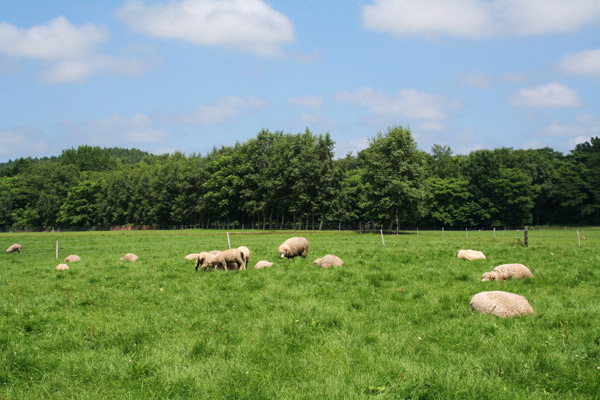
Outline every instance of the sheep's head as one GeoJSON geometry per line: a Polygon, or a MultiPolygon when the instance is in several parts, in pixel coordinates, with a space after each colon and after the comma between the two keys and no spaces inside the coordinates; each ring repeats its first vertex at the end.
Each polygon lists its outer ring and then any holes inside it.
{"type": "Polygon", "coordinates": [[[483,282],[490,281],[495,281],[496,279],[496,274],[492,272],[487,272],[483,274],[482,277],[481,281],[483,282]]]}
{"type": "Polygon", "coordinates": [[[319,258],[315,260],[314,263],[316,265],[320,265],[320,264],[322,260],[322,258],[319,258]]]}
{"type": "Polygon", "coordinates": [[[279,246],[278,251],[282,259],[283,258],[287,255],[290,254],[290,249],[289,245],[285,244],[281,244],[283,245],[279,246]]]}

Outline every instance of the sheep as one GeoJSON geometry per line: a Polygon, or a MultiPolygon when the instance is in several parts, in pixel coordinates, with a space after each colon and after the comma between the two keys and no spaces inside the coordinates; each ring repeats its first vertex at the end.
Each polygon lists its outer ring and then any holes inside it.
{"type": "Polygon", "coordinates": [[[511,278],[517,279],[522,278],[533,278],[533,275],[529,269],[529,268],[522,264],[503,264],[497,266],[491,271],[483,274],[481,280],[482,282],[491,281],[505,280],[511,278]]]}
{"type": "Polygon", "coordinates": [[[278,251],[282,259],[283,258],[295,258],[296,256],[300,256],[306,259],[308,248],[309,250],[309,244],[306,238],[300,237],[292,237],[279,246],[278,251]]]}
{"type": "Polygon", "coordinates": [[[209,254],[216,255],[220,254],[222,252],[218,250],[213,250],[209,252],[209,254]]]}
{"type": "Polygon", "coordinates": [[[481,251],[469,250],[459,250],[457,257],[471,261],[471,260],[482,259],[486,259],[486,257],[481,251]]]}
{"type": "Polygon", "coordinates": [[[65,258],[65,262],[76,262],[81,261],[81,258],[77,255],[70,255],[65,258]]]}
{"type": "Polygon", "coordinates": [[[198,266],[202,265],[201,271],[204,272],[208,266],[216,268],[220,267],[228,271],[228,266],[232,267],[235,269],[246,269],[246,265],[243,252],[239,249],[228,249],[216,255],[204,252],[199,256],[195,264],[195,270],[198,271],[198,266]]]}
{"type": "Polygon", "coordinates": [[[241,250],[244,255],[244,260],[246,265],[246,269],[249,264],[250,256],[250,251],[248,247],[244,246],[241,246],[237,248],[240,250],[241,250]]]}
{"type": "Polygon", "coordinates": [[[119,259],[122,261],[127,261],[134,262],[138,260],[139,258],[138,256],[132,253],[128,253],[119,259]]]}
{"type": "Polygon", "coordinates": [[[314,264],[321,266],[323,268],[328,268],[332,266],[341,267],[343,264],[343,260],[337,256],[329,254],[321,258],[314,260],[314,264]]]}
{"type": "Polygon", "coordinates": [[[490,291],[486,292],[481,292],[473,296],[470,302],[471,309],[487,314],[493,314],[499,317],[503,318],[524,315],[528,315],[534,312],[532,307],[525,297],[512,293],[501,291],[490,291]]]}
{"type": "Polygon", "coordinates": [[[194,260],[198,258],[199,254],[200,253],[191,253],[193,254],[189,254],[185,256],[185,259],[188,260],[194,260]]]}
{"type": "Polygon", "coordinates": [[[61,264],[57,265],[55,269],[58,271],[62,271],[70,269],[69,268],[67,264],[61,264]]]}
{"type": "Polygon", "coordinates": [[[7,248],[6,253],[11,253],[16,251],[19,253],[23,252],[22,251],[22,245],[20,244],[13,244],[7,248]]]}
{"type": "Polygon", "coordinates": [[[273,262],[270,262],[265,260],[261,260],[255,264],[254,269],[258,269],[269,268],[273,266],[273,262]]]}

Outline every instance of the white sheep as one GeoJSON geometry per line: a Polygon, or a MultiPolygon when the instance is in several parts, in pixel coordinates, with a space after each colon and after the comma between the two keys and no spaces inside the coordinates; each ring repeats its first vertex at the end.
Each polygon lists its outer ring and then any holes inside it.
{"type": "Polygon", "coordinates": [[[246,269],[249,264],[250,256],[250,251],[248,247],[244,246],[241,246],[237,248],[240,250],[241,250],[244,255],[244,260],[246,265],[246,269]]]}
{"type": "Polygon", "coordinates": [[[132,253],[128,253],[119,259],[122,261],[127,261],[134,262],[138,260],[139,258],[138,256],[132,253]]]}
{"type": "Polygon", "coordinates": [[[246,269],[245,259],[242,250],[236,248],[234,249],[228,249],[216,255],[204,252],[200,254],[195,264],[196,271],[198,270],[198,266],[202,265],[201,271],[205,271],[207,267],[214,267],[214,269],[220,268],[228,270],[228,266],[234,269],[246,269]]]}
{"type": "Polygon", "coordinates": [[[22,252],[22,245],[20,244],[13,244],[7,248],[6,253],[11,253],[16,251],[20,253],[22,252]]]}
{"type": "Polygon", "coordinates": [[[526,278],[533,278],[533,275],[529,269],[529,268],[522,264],[503,264],[497,266],[491,271],[483,274],[481,280],[482,282],[491,281],[505,280],[511,278],[515,279],[526,278]]]}
{"type": "Polygon", "coordinates": [[[269,268],[273,266],[273,262],[270,262],[265,260],[261,260],[255,264],[254,269],[258,269],[269,268]]]}
{"type": "Polygon", "coordinates": [[[332,266],[339,267],[343,266],[343,260],[337,256],[329,254],[321,258],[314,260],[314,264],[321,266],[323,268],[328,268],[332,266]]]}
{"type": "Polygon", "coordinates": [[[196,260],[198,258],[199,254],[200,253],[192,253],[185,256],[186,261],[187,260],[196,260]]]}
{"type": "Polygon", "coordinates": [[[65,258],[65,262],[77,262],[81,261],[81,258],[77,255],[70,255],[65,258]]]}
{"type": "Polygon", "coordinates": [[[470,260],[468,261],[479,259],[486,259],[486,256],[480,251],[472,250],[468,249],[470,250],[459,250],[457,257],[463,259],[470,260]]]}
{"type": "Polygon", "coordinates": [[[67,264],[61,264],[57,265],[55,269],[58,271],[62,271],[70,269],[69,268],[67,264]]]}
{"type": "Polygon", "coordinates": [[[282,259],[283,258],[295,258],[296,256],[300,256],[306,259],[308,248],[309,250],[309,244],[307,239],[302,237],[294,237],[287,239],[284,243],[279,246],[278,251],[282,259]]]}
{"type": "Polygon", "coordinates": [[[534,312],[534,310],[525,297],[512,293],[501,291],[488,291],[486,292],[481,292],[473,296],[470,302],[471,309],[487,314],[493,314],[502,318],[524,315],[528,315],[534,312]]]}

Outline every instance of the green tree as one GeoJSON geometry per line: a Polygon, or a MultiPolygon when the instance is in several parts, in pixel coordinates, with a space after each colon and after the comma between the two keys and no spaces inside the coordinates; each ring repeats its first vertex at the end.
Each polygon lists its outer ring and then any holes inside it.
{"type": "Polygon", "coordinates": [[[425,174],[423,153],[419,151],[409,129],[398,126],[389,128],[385,134],[379,133],[369,140],[369,146],[365,151],[364,178],[367,184],[367,202],[370,216],[374,219],[380,221],[386,220],[390,222],[390,230],[394,222],[398,229],[400,222],[415,222],[422,216],[422,205],[425,195],[423,180],[425,174]]]}

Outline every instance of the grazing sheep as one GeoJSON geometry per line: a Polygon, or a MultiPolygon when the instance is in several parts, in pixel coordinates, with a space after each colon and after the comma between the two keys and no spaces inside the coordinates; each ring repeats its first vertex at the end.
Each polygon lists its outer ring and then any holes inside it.
{"type": "Polygon", "coordinates": [[[261,260],[255,264],[254,269],[258,269],[269,268],[273,266],[273,262],[270,262],[265,260],[261,260]]]}
{"type": "Polygon", "coordinates": [[[495,267],[492,271],[484,273],[481,280],[482,282],[491,281],[505,280],[511,278],[515,279],[524,278],[533,278],[533,275],[529,269],[529,268],[522,264],[503,264],[495,267]]]}
{"type": "Polygon", "coordinates": [[[459,250],[457,257],[471,261],[471,260],[482,259],[486,259],[485,255],[480,251],[470,250],[459,250]]]}
{"type": "Polygon", "coordinates": [[[198,258],[195,264],[196,271],[198,270],[198,266],[202,265],[201,271],[204,272],[207,267],[214,267],[214,269],[221,268],[228,270],[228,266],[234,269],[246,269],[246,265],[243,252],[239,249],[228,249],[216,255],[203,252],[198,258]]]}
{"type": "Polygon", "coordinates": [[[62,271],[70,269],[69,268],[67,264],[61,264],[57,265],[55,269],[58,271],[62,271]]]}
{"type": "Polygon", "coordinates": [[[122,261],[128,261],[133,262],[138,260],[139,258],[138,256],[132,253],[128,253],[119,259],[122,261]]]}
{"type": "Polygon", "coordinates": [[[212,250],[214,251],[209,252],[209,254],[216,255],[220,254],[222,252],[218,250],[212,250]]]}
{"type": "Polygon", "coordinates": [[[20,244],[13,244],[7,248],[6,253],[11,253],[16,251],[20,253],[22,252],[22,245],[20,244]]]}
{"type": "Polygon", "coordinates": [[[185,259],[188,260],[194,260],[198,258],[199,254],[200,253],[191,253],[193,254],[189,254],[185,256],[185,259]]]}
{"type": "Polygon", "coordinates": [[[333,266],[340,267],[343,265],[343,260],[337,256],[329,254],[321,258],[314,260],[314,264],[321,266],[323,268],[328,268],[333,266]]]}
{"type": "Polygon", "coordinates": [[[473,310],[488,314],[493,314],[502,318],[532,314],[534,311],[532,307],[525,297],[512,293],[501,291],[489,291],[487,292],[481,292],[473,296],[470,302],[470,306],[473,310]]]}
{"type": "Polygon", "coordinates": [[[70,255],[65,258],[65,262],[77,262],[81,261],[81,258],[77,255],[70,255]]]}
{"type": "Polygon", "coordinates": [[[241,246],[237,248],[240,250],[241,250],[244,255],[244,260],[246,264],[246,269],[249,264],[250,256],[250,251],[248,247],[244,246],[241,246]]]}
{"type": "Polygon", "coordinates": [[[295,258],[296,256],[300,256],[306,259],[308,248],[309,250],[309,244],[306,238],[300,237],[292,237],[279,246],[278,251],[282,259],[283,258],[295,258]]]}

